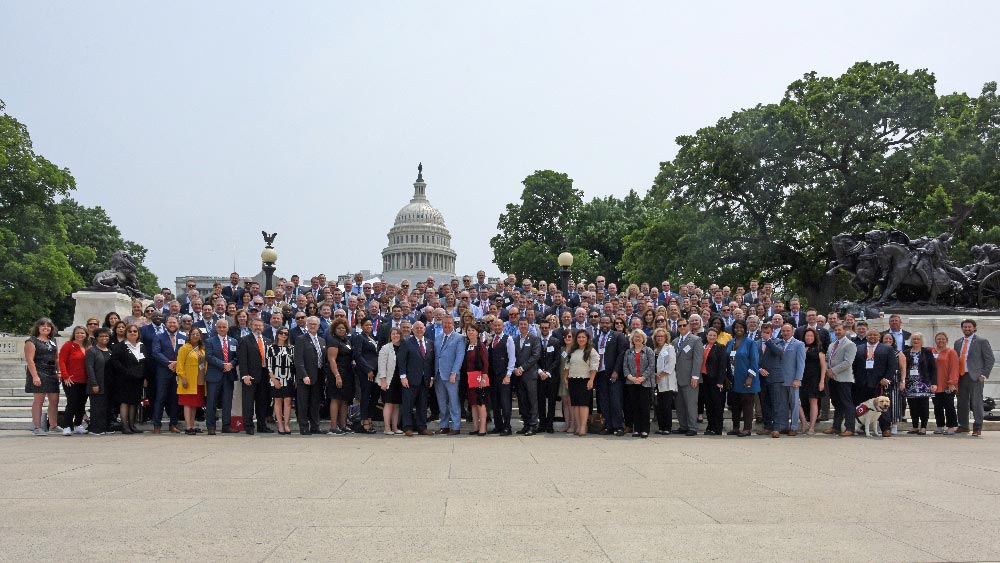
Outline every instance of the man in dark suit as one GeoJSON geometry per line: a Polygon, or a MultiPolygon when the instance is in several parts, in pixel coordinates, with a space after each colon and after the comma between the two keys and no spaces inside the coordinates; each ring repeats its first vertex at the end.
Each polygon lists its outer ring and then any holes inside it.
{"type": "Polygon", "coordinates": [[[881,333],[881,335],[892,334],[896,343],[896,350],[901,351],[907,346],[911,335],[911,333],[902,329],[902,322],[900,316],[897,314],[892,314],[889,318],[889,329],[881,333]]]}
{"type": "MultiPolygon", "coordinates": [[[[869,330],[866,335],[868,341],[862,345],[858,345],[853,366],[854,379],[853,396],[855,406],[879,395],[880,388],[885,389],[893,384],[892,378],[897,360],[897,354],[891,347],[880,343],[880,334],[875,330],[869,330]]],[[[881,415],[879,419],[880,429],[885,437],[891,436],[891,417],[893,408],[881,415]]]]}
{"type": "Polygon", "coordinates": [[[156,365],[156,394],[153,405],[152,420],[154,434],[159,434],[161,430],[163,410],[167,410],[170,432],[179,433],[178,424],[178,408],[176,388],[176,374],[177,352],[186,340],[184,333],[180,332],[177,317],[169,316],[165,323],[166,331],[154,336],[152,350],[153,359],[156,365]]]}
{"type": "Polygon", "coordinates": [[[204,334],[208,336],[213,334],[215,329],[215,324],[219,318],[219,315],[215,314],[214,307],[210,304],[207,303],[202,306],[202,311],[200,319],[194,322],[192,326],[194,328],[202,329],[204,334]]]}
{"type": "Polygon", "coordinates": [[[517,433],[527,436],[535,435],[538,430],[539,419],[537,386],[539,361],[541,350],[541,345],[538,337],[530,333],[528,319],[520,318],[518,322],[519,335],[515,339],[515,367],[514,374],[520,377],[521,393],[519,397],[519,409],[524,420],[524,426],[517,433]]]}
{"type": "MultiPolygon", "coordinates": [[[[283,316],[280,311],[275,311],[266,317],[270,323],[265,328],[263,333],[266,338],[272,341],[276,340],[276,335],[278,331],[284,327],[283,316]]],[[[295,342],[289,338],[289,342],[295,342]]]]}
{"type": "Polygon", "coordinates": [[[605,420],[604,434],[609,434],[613,433],[617,436],[624,436],[623,389],[622,368],[626,349],[628,348],[628,339],[624,334],[611,330],[611,318],[605,315],[600,318],[600,326],[594,339],[598,352],[601,356],[601,360],[595,380],[595,387],[597,391],[598,407],[604,416],[605,420]]]}
{"type": "Polygon", "coordinates": [[[417,321],[412,328],[413,335],[402,342],[397,353],[397,364],[403,389],[401,422],[406,436],[410,437],[417,433],[423,435],[433,435],[427,428],[427,402],[428,390],[433,384],[433,376],[435,367],[434,352],[434,343],[425,337],[424,323],[417,321]]]}
{"type": "Polygon", "coordinates": [[[795,328],[805,324],[806,320],[806,315],[801,311],[799,299],[795,298],[792,298],[789,304],[789,311],[783,314],[787,322],[795,328]]]}
{"type": "Polygon", "coordinates": [[[555,315],[557,319],[562,319],[563,312],[569,312],[572,317],[573,312],[572,309],[569,305],[565,303],[564,297],[561,292],[556,291],[552,296],[553,305],[544,312],[544,317],[547,317],[551,315],[555,315]]]}
{"type": "Polygon", "coordinates": [[[215,435],[216,419],[216,406],[221,398],[222,410],[223,433],[234,433],[231,427],[231,416],[233,392],[237,364],[238,366],[237,351],[238,343],[236,339],[228,336],[229,323],[224,317],[216,322],[215,330],[216,334],[205,337],[205,355],[208,366],[205,378],[207,392],[205,418],[208,435],[215,435]]]}
{"type": "Polygon", "coordinates": [[[319,411],[323,393],[322,368],[327,355],[325,340],[319,336],[319,318],[311,317],[306,320],[306,332],[296,339],[294,349],[294,361],[296,368],[296,398],[297,418],[301,435],[320,434],[319,421],[319,411]]]}
{"type": "Polygon", "coordinates": [[[818,312],[814,309],[810,308],[806,312],[805,322],[797,326],[794,333],[794,338],[800,341],[804,342],[804,334],[807,329],[811,328],[815,330],[819,339],[820,350],[824,351],[828,349],[831,343],[831,339],[830,332],[825,329],[818,327],[817,322],[818,312]]]}
{"type": "Polygon", "coordinates": [[[307,334],[307,319],[304,311],[295,311],[293,318],[293,323],[289,332],[289,337],[290,341],[296,342],[300,336],[307,334]]]}
{"type": "Polygon", "coordinates": [[[562,341],[550,331],[549,320],[543,319],[538,322],[540,333],[540,355],[538,363],[538,388],[537,395],[539,408],[540,430],[549,433],[554,433],[554,427],[555,409],[561,377],[560,367],[561,363],[562,341]]]}
{"type": "Polygon", "coordinates": [[[743,295],[743,300],[744,304],[749,305],[756,305],[760,300],[758,289],[759,285],[757,280],[751,280],[749,284],[751,289],[743,295]]]}
{"type": "Polygon", "coordinates": [[[224,286],[222,289],[222,296],[229,302],[233,302],[240,303],[243,294],[246,290],[240,285],[240,277],[238,273],[234,272],[230,274],[230,285],[224,286]]]}
{"type": "Polygon", "coordinates": [[[254,319],[251,324],[251,333],[238,341],[238,365],[241,382],[242,398],[242,414],[245,431],[249,436],[255,433],[253,423],[254,413],[256,409],[256,431],[263,433],[274,433],[272,429],[268,428],[266,422],[270,403],[269,394],[269,380],[266,364],[266,349],[272,343],[263,337],[263,322],[259,319],[254,319]]]}
{"type": "Polygon", "coordinates": [[[389,341],[389,336],[392,328],[399,328],[399,325],[402,319],[402,308],[398,305],[392,305],[390,318],[382,319],[378,324],[376,335],[379,348],[389,341]]]}
{"type": "Polygon", "coordinates": [[[506,436],[511,436],[510,420],[512,411],[512,402],[511,381],[514,368],[515,352],[513,340],[503,332],[503,320],[494,317],[486,340],[489,362],[489,374],[491,401],[493,410],[493,429],[488,433],[506,436]]]}

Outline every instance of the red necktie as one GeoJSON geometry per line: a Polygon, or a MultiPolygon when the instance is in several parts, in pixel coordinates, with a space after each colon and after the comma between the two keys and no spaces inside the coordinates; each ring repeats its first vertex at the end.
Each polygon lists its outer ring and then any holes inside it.
{"type": "Polygon", "coordinates": [[[226,339],[222,339],[223,349],[223,357],[224,363],[228,363],[229,361],[229,351],[226,339]]]}
{"type": "Polygon", "coordinates": [[[419,343],[422,357],[426,357],[426,351],[423,339],[419,339],[419,343]]]}
{"type": "Polygon", "coordinates": [[[499,335],[495,335],[492,347],[495,348],[498,344],[500,336],[499,335]]]}

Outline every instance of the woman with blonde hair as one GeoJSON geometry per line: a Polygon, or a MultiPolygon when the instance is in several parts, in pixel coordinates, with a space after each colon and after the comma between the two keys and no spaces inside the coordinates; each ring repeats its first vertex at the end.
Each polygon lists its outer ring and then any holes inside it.
{"type": "Polygon", "coordinates": [[[630,340],[631,346],[625,356],[623,364],[625,408],[630,411],[634,430],[633,437],[648,438],[650,422],[649,418],[652,389],[654,382],[656,363],[653,351],[646,345],[647,337],[642,328],[631,331],[630,340]]]}
{"type": "Polygon", "coordinates": [[[87,397],[86,384],[87,380],[86,363],[86,353],[91,344],[91,335],[85,327],[77,326],[73,329],[71,341],[63,345],[59,353],[59,371],[66,397],[66,403],[62,421],[63,435],[69,435],[73,433],[86,434],[88,430],[83,426],[87,397]]]}

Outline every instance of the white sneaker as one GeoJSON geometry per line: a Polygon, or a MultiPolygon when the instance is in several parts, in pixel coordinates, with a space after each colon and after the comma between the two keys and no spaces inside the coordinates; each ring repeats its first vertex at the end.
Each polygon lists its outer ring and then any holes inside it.
{"type": "Polygon", "coordinates": [[[73,431],[68,427],[62,430],[62,435],[64,436],[68,436],[72,435],[73,431]]]}
{"type": "Polygon", "coordinates": [[[383,434],[391,436],[395,434],[390,430],[388,430],[383,432],[385,433],[383,434]]]}
{"type": "Polygon", "coordinates": [[[84,435],[88,433],[88,432],[87,428],[82,425],[79,425],[81,426],[77,426],[74,430],[74,433],[84,435]]]}
{"type": "Polygon", "coordinates": [[[47,433],[41,428],[36,428],[32,431],[34,436],[47,436],[47,433]]]}

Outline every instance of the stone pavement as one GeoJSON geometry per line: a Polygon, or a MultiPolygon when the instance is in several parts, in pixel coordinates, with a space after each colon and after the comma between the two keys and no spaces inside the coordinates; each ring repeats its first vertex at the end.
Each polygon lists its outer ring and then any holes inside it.
{"type": "Polygon", "coordinates": [[[754,438],[655,436],[649,439],[556,435],[513,437],[262,436],[202,435],[33,437],[22,431],[0,433],[0,560],[143,561],[147,560],[508,561],[704,561],[881,561],[1000,560],[1000,435],[988,432],[984,438],[927,436],[886,439],[811,437],[754,438]]]}

